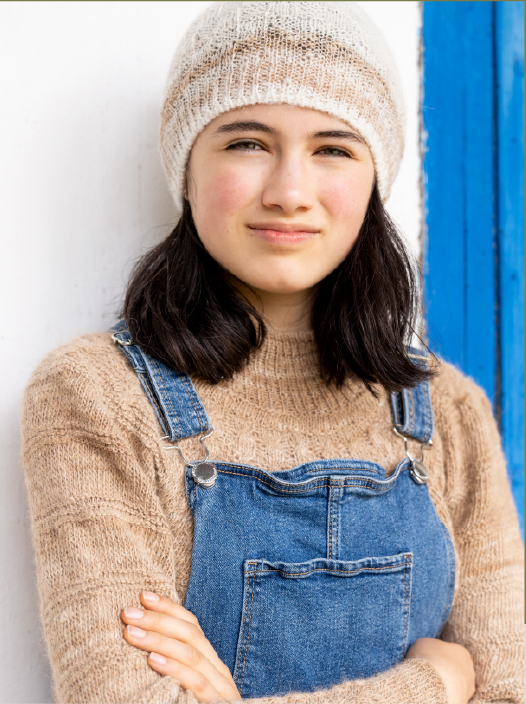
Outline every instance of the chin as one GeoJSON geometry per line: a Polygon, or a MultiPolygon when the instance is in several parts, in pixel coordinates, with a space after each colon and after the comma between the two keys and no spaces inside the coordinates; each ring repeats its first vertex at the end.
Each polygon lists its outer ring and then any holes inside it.
{"type": "Polygon", "coordinates": [[[308,266],[282,266],[273,267],[271,262],[267,266],[261,265],[254,269],[249,267],[235,267],[229,268],[223,264],[224,268],[239,281],[255,290],[275,295],[291,295],[312,289],[323,277],[319,271],[313,272],[314,267],[312,263],[308,266]]]}
{"type": "Polygon", "coordinates": [[[284,295],[296,294],[311,289],[316,283],[311,281],[286,280],[272,281],[259,280],[250,285],[254,288],[271,294],[284,295]]]}

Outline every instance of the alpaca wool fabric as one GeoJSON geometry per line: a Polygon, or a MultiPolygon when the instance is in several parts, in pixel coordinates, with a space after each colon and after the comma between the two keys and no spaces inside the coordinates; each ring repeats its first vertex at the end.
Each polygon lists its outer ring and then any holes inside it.
{"type": "Polygon", "coordinates": [[[283,104],[319,110],[347,123],[361,135],[371,151],[382,200],[387,200],[402,157],[404,142],[404,109],[401,85],[394,60],[380,32],[361,8],[353,2],[253,2],[218,2],[208,7],[186,32],[174,56],[166,86],[161,115],[160,140],[161,159],[178,213],[182,212],[185,170],[190,151],[197,136],[211,121],[229,110],[255,104],[283,104]]]}
{"type": "MultiPolygon", "coordinates": [[[[107,333],[81,337],[49,355],[34,372],[25,395],[23,422],[23,453],[42,618],[52,671],[57,702],[133,702],[145,704],[196,704],[198,699],[171,677],[163,677],[149,667],[145,653],[125,643],[120,612],[125,606],[139,606],[140,590],[150,589],[183,604],[192,566],[193,518],[185,496],[185,464],[176,452],[167,452],[157,418],[135,372],[107,333]]],[[[474,661],[477,690],[470,704],[524,703],[524,556],[517,514],[508,483],[498,432],[485,393],[450,365],[444,364],[430,385],[435,424],[432,449],[426,452],[430,495],[438,516],[452,537],[457,564],[454,605],[441,637],[467,647],[474,661]]],[[[379,386],[377,399],[356,379],[348,379],[341,388],[326,385],[320,377],[314,332],[269,332],[262,346],[234,378],[215,384],[192,380],[216,432],[206,441],[212,457],[277,471],[321,458],[344,457],[367,458],[385,466],[389,476],[404,456],[404,442],[393,433],[389,397],[379,386]]],[[[449,700],[444,682],[429,660],[411,658],[371,678],[345,681],[327,689],[247,700],[256,704],[446,704],[449,700]]],[[[196,436],[180,442],[184,457],[201,457],[203,450],[196,436]]],[[[419,457],[419,445],[410,439],[409,453],[419,457]]],[[[210,535],[210,550],[218,537],[210,535]]]]}

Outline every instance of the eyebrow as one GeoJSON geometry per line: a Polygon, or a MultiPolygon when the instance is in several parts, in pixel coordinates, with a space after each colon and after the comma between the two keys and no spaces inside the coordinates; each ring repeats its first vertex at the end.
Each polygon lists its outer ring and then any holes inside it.
{"type": "MultiPolygon", "coordinates": [[[[276,136],[280,136],[280,132],[263,123],[251,120],[245,121],[240,120],[224,124],[217,129],[214,134],[231,133],[236,133],[252,131],[259,131],[276,136]]],[[[365,140],[361,136],[354,132],[345,130],[327,130],[308,134],[309,139],[323,138],[342,139],[365,144],[365,140]]]]}

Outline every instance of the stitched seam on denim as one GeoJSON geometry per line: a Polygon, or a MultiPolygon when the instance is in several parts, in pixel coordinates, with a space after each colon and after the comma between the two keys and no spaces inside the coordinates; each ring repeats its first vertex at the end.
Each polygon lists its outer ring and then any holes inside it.
{"type": "Polygon", "coordinates": [[[304,473],[313,473],[321,471],[341,470],[360,471],[369,471],[378,474],[378,471],[373,469],[365,468],[355,468],[347,467],[345,468],[334,468],[322,469],[308,470],[304,473]]]}
{"type": "Polygon", "coordinates": [[[289,576],[298,576],[307,575],[317,571],[332,572],[344,574],[353,574],[365,571],[378,571],[392,569],[397,569],[401,568],[405,571],[407,566],[406,563],[406,556],[404,556],[404,563],[402,563],[380,567],[364,567],[357,570],[340,570],[328,568],[314,568],[306,572],[292,573],[286,572],[278,568],[269,567],[269,569],[244,572],[244,574],[267,574],[271,572],[279,572],[282,574],[289,576]]]}
{"type": "Polygon", "coordinates": [[[191,387],[189,390],[187,387],[187,381],[192,382],[183,375],[181,375],[180,378],[182,382],[186,392],[189,397],[200,425],[200,432],[203,432],[203,423],[200,416],[199,412],[194,403],[194,394],[191,387]]]}
{"type": "Polygon", "coordinates": [[[426,382],[422,382],[419,388],[420,393],[422,398],[420,403],[418,406],[420,416],[423,422],[424,428],[420,435],[417,439],[424,443],[428,432],[428,405],[426,393],[426,382]]]}
{"type": "Polygon", "coordinates": [[[403,636],[401,658],[403,658],[404,654],[404,649],[407,638],[407,634],[409,621],[408,616],[407,602],[408,598],[407,593],[407,585],[406,585],[408,573],[408,565],[407,556],[404,556],[404,561],[405,565],[404,572],[404,604],[403,627],[403,636]]]}
{"type": "Polygon", "coordinates": [[[329,507],[329,559],[333,558],[332,557],[332,512],[333,496],[332,485],[329,491],[330,506],[329,507]]]}
{"type": "Polygon", "coordinates": [[[425,408],[426,430],[426,437],[429,435],[429,438],[427,438],[429,440],[432,433],[432,416],[430,396],[428,385],[426,383],[425,396],[425,408]]]}
{"type": "Polygon", "coordinates": [[[397,423],[397,410],[395,406],[396,404],[396,396],[394,392],[390,392],[389,399],[390,407],[393,423],[396,427],[397,423]]]}
{"type": "MultiPolygon", "coordinates": [[[[335,485],[329,482],[326,482],[319,484],[314,485],[304,489],[285,489],[281,488],[277,489],[275,485],[265,481],[256,477],[252,477],[257,481],[269,486],[277,491],[284,493],[304,493],[316,489],[327,487],[332,487],[335,485]]],[[[350,487],[354,487],[369,488],[374,491],[379,491],[381,488],[370,487],[360,483],[356,484],[345,484],[344,488],[350,487]]],[[[224,473],[237,475],[235,472],[226,472],[223,470],[217,470],[224,473]]],[[[237,476],[247,476],[245,475],[239,475],[237,476]]],[[[245,478],[251,478],[250,476],[245,478]]]]}
{"type": "MultiPolygon", "coordinates": [[[[339,494],[341,490],[341,481],[336,480],[336,484],[332,486],[331,494],[332,498],[331,505],[331,529],[332,529],[333,513],[333,508],[335,497],[337,495],[339,499],[339,494]]],[[[336,543],[334,553],[335,551],[336,557],[339,553],[338,547],[339,531],[339,508],[338,506],[336,515],[335,538],[336,543]]],[[[331,558],[333,554],[333,544],[334,540],[332,536],[332,530],[331,531],[331,558]]]]}
{"type": "MultiPolygon", "coordinates": [[[[257,472],[267,477],[267,473],[263,470],[256,467],[248,467],[241,465],[229,464],[228,462],[220,460],[214,460],[219,464],[225,467],[229,467],[233,469],[246,469],[257,472]]],[[[225,473],[238,474],[238,475],[250,478],[252,475],[247,474],[242,471],[234,472],[228,472],[225,470],[218,469],[218,471],[221,471],[225,473]]],[[[379,484],[374,478],[364,477],[364,481],[370,481],[379,484]]],[[[320,480],[325,479],[330,479],[330,477],[319,477],[320,480]]],[[[337,479],[340,478],[336,475],[332,475],[337,479]]],[[[349,477],[349,479],[356,479],[356,477],[349,477]]],[[[280,483],[276,481],[276,484],[280,483]]]]}
{"type": "MultiPolygon", "coordinates": [[[[242,624],[240,633],[241,637],[240,646],[241,644],[241,650],[244,646],[244,636],[245,626],[248,610],[246,607],[246,602],[248,598],[248,593],[244,598],[244,603],[243,605],[245,609],[244,619],[242,624]]],[[[240,658],[237,663],[236,671],[234,675],[234,680],[235,678],[236,685],[239,685],[238,678],[240,662],[240,658]]],[[[244,574],[251,574],[252,571],[248,572],[248,573],[244,572],[244,574]]],[[[250,588],[250,581],[248,584],[248,588],[250,588]]]]}
{"type": "MultiPolygon", "coordinates": [[[[250,610],[250,616],[248,625],[248,629],[243,662],[243,667],[241,679],[240,694],[242,693],[244,678],[245,667],[246,657],[248,651],[248,647],[250,635],[250,628],[253,609],[253,604],[255,588],[255,576],[257,572],[255,569],[252,573],[253,574],[252,589],[251,605],[250,610]]],[[[251,563],[254,564],[258,563],[251,563]]]]}
{"type": "MultiPolygon", "coordinates": [[[[454,574],[454,560],[452,559],[451,546],[451,539],[446,526],[437,515],[437,518],[442,528],[448,554],[448,560],[450,565],[448,583],[448,590],[447,588],[448,596],[446,606],[442,615],[440,629],[441,631],[446,623],[444,623],[447,612],[451,605],[450,603],[451,599],[452,578],[454,574]]],[[[435,512],[436,514],[436,507],[435,512]]]]}
{"type": "Polygon", "coordinates": [[[338,502],[336,520],[337,525],[336,526],[336,545],[335,547],[336,557],[339,558],[339,550],[340,528],[340,518],[341,510],[339,502],[341,491],[341,486],[338,490],[338,502]]]}
{"type": "Polygon", "coordinates": [[[164,383],[164,379],[156,362],[154,358],[152,358],[151,361],[157,372],[157,374],[164,390],[167,399],[177,422],[182,439],[184,436],[181,423],[178,414],[177,414],[173,405],[171,396],[168,392],[164,383]]]}
{"type": "Polygon", "coordinates": [[[157,374],[164,390],[167,399],[172,409],[173,414],[179,426],[180,433],[182,439],[183,433],[181,423],[172,403],[171,397],[168,393],[164,383],[164,381],[156,362],[154,358],[151,358],[151,362],[157,371],[157,374]]]}
{"type": "Polygon", "coordinates": [[[421,438],[423,441],[426,435],[427,437],[428,429],[428,406],[425,386],[423,382],[421,387],[423,400],[422,401],[424,421],[425,425],[424,434],[424,438],[421,438]]]}
{"type": "MultiPolygon", "coordinates": [[[[241,630],[241,648],[245,647],[244,646],[244,639],[245,625],[248,612],[248,608],[246,608],[246,602],[248,599],[248,593],[244,599],[245,615],[241,630]]],[[[238,672],[239,674],[240,659],[237,664],[236,672],[234,676],[237,684],[238,672]]],[[[252,574],[253,570],[250,570],[247,572],[244,571],[244,574],[252,574]]],[[[257,566],[257,563],[249,563],[249,566],[253,565],[257,566]]],[[[250,589],[250,580],[248,583],[248,589],[250,589]]]]}
{"type": "Polygon", "coordinates": [[[177,415],[173,406],[170,394],[168,394],[167,390],[164,383],[164,380],[161,374],[155,359],[151,357],[151,363],[154,368],[153,373],[155,377],[160,383],[163,389],[159,389],[160,394],[161,392],[162,399],[168,402],[171,407],[174,414],[177,418],[177,415]],[[164,395],[162,392],[164,388],[164,395]]]}
{"type": "Polygon", "coordinates": [[[194,483],[194,513],[195,513],[197,506],[197,485],[195,481],[194,483]]]}
{"type": "Polygon", "coordinates": [[[425,394],[424,392],[425,400],[425,408],[426,430],[426,438],[429,433],[429,436],[428,441],[432,435],[432,415],[430,395],[429,386],[428,382],[425,382],[425,394]]]}
{"type": "Polygon", "coordinates": [[[155,405],[159,412],[164,419],[164,414],[161,409],[156,400],[154,391],[149,382],[148,378],[147,373],[143,372],[137,372],[140,376],[142,381],[147,385],[152,401],[155,405]]]}
{"type": "Polygon", "coordinates": [[[409,433],[413,430],[416,418],[415,413],[414,407],[414,403],[412,391],[410,388],[409,390],[408,390],[411,401],[411,414],[412,420],[410,428],[407,432],[409,433]]]}
{"type": "MultiPolygon", "coordinates": [[[[269,482],[267,482],[257,477],[253,477],[235,472],[229,472],[225,470],[219,469],[217,471],[222,473],[229,474],[255,480],[265,484],[278,491],[286,493],[302,493],[316,489],[325,487],[340,486],[326,481],[320,484],[316,484],[304,489],[285,489],[281,488],[277,489],[275,485],[269,482]]],[[[370,483],[375,481],[367,479],[362,483],[352,484],[354,483],[345,483],[342,488],[355,487],[359,487],[369,489],[373,491],[381,491],[383,487],[387,490],[390,486],[377,486],[379,487],[369,486],[370,483]]]]}

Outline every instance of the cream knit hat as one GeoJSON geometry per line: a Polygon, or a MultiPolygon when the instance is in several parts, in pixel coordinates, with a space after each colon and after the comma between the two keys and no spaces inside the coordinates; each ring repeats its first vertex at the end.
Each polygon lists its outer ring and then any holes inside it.
{"type": "Polygon", "coordinates": [[[344,121],[360,133],[372,153],[380,193],[383,200],[387,199],[402,157],[404,138],[404,112],[401,86],[393,58],[380,32],[355,2],[257,1],[243,2],[217,2],[207,8],[186,32],[175,54],[168,77],[161,116],[160,139],[161,159],[177,209],[181,213],[186,162],[195,139],[205,126],[221,114],[232,109],[253,104],[286,104],[320,110],[344,121]]]}

